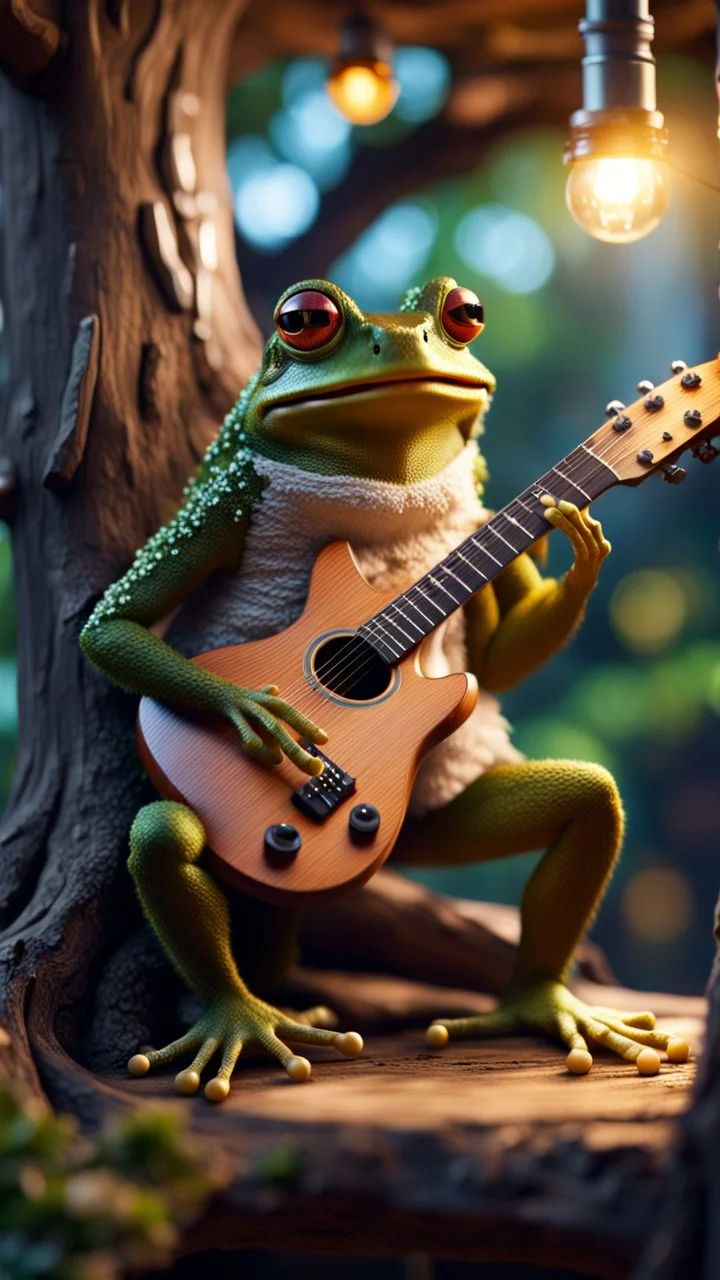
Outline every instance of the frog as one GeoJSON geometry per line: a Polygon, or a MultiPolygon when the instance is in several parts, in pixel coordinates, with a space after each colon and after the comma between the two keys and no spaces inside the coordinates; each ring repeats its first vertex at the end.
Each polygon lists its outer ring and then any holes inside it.
{"type": "MultiPolygon", "coordinates": [[[[243,389],[187,487],[176,515],[141,547],[129,569],[106,590],[80,632],[85,659],[123,690],[185,711],[213,713],[233,725],[239,749],[270,770],[286,758],[307,778],[321,774],[327,733],[274,684],[272,671],[259,689],[236,686],[190,662],[199,651],[279,632],[303,611],[314,558],[327,542],[346,537],[363,573],[374,586],[403,588],[490,516],[482,502],[486,473],[479,441],[496,387],[494,377],[470,347],[486,327],[478,294],[446,276],[409,289],[395,313],[366,313],[337,284],[313,277],[282,292],[258,370],[243,389]]],[[[453,1040],[535,1033],[563,1044],[568,1071],[584,1075],[594,1063],[591,1048],[603,1045],[647,1075],[658,1071],[662,1051],[673,1061],[685,1061],[688,1043],[657,1028],[651,1011],[627,1012],[585,1004],[567,986],[575,949],[592,923],[620,855],[624,822],[621,798],[612,775],[598,763],[564,759],[526,760],[512,744],[497,696],[521,683],[562,648],[578,629],[611,544],[588,509],[549,496],[545,518],[570,541],[573,563],[561,578],[545,576],[541,556],[522,553],[448,620],[448,630],[422,674],[467,669],[478,681],[478,705],[471,718],[424,758],[392,859],[396,867],[462,865],[544,849],[521,897],[518,953],[507,992],[494,1012],[460,1018],[436,1018],[426,1030],[427,1043],[437,1051],[453,1040]]],[[[205,829],[189,805],[161,798],[144,805],[132,823],[128,864],[142,909],[174,969],[200,1002],[202,1014],[186,1032],[162,1048],[140,1047],[127,1064],[131,1077],[175,1063],[177,1091],[192,1096],[214,1062],[203,1092],[211,1103],[226,1100],[241,1053],[248,1047],[270,1054],[296,1083],[308,1080],[312,1063],[297,1050],[315,1046],[354,1058],[365,1047],[358,1032],[342,1029],[324,1007],[292,1014],[277,996],[296,954],[300,912],[224,887],[209,866],[205,829]]]]}

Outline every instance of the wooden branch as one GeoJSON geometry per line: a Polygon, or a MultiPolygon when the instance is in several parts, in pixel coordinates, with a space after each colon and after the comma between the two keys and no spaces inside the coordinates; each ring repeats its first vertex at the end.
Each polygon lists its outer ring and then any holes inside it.
{"type": "Polygon", "coordinates": [[[25,0],[0,0],[0,67],[24,85],[45,70],[57,55],[64,50],[67,42],[61,26],[61,9],[60,0],[33,0],[32,4],[25,0]]]}
{"type": "Polygon", "coordinates": [[[82,319],[78,326],[71,354],[70,367],[61,402],[58,433],[52,447],[42,483],[49,489],[61,489],[69,484],[82,460],[86,444],[99,363],[99,340],[100,326],[99,317],[93,314],[82,319]]]}
{"type": "MultiPolygon", "coordinates": [[[[506,990],[516,955],[520,931],[519,913],[516,908],[452,899],[417,884],[391,871],[385,870],[378,873],[360,892],[339,900],[331,911],[320,908],[307,912],[300,944],[304,963],[317,967],[389,974],[416,981],[498,995],[506,990]]],[[[581,974],[600,982],[614,982],[614,977],[601,950],[585,940],[576,954],[581,974]]]]}

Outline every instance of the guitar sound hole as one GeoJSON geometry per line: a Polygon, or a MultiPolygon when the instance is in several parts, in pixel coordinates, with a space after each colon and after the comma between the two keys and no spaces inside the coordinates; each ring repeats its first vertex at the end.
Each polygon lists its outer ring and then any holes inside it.
{"type": "Polygon", "coordinates": [[[393,678],[393,671],[367,642],[355,636],[334,636],[323,642],[315,652],[312,665],[316,680],[336,696],[355,701],[370,701],[382,696],[388,689],[393,678]]]}

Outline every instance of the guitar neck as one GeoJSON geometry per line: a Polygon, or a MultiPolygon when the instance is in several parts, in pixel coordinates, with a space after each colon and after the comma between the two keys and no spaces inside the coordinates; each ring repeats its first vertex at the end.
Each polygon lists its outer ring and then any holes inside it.
{"type": "Polygon", "coordinates": [[[415,583],[375,614],[357,632],[389,664],[394,665],[409,653],[447,618],[545,534],[549,528],[542,499],[551,495],[556,500],[569,500],[581,509],[618,482],[617,473],[599,459],[588,444],[582,444],[509,503],[415,583]]]}

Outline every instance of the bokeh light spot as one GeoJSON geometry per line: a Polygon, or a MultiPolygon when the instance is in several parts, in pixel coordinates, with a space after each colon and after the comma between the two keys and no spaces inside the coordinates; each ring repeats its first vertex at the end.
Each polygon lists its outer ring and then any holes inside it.
{"type": "Polygon", "coordinates": [[[610,615],[615,631],[629,649],[642,654],[658,653],[667,648],[680,633],[687,619],[688,604],[681,582],[672,574],[662,570],[649,569],[635,572],[625,577],[615,589],[610,602],[610,615]]]}
{"type": "Polygon", "coordinates": [[[273,167],[260,169],[240,183],[235,196],[235,214],[240,231],[249,242],[259,248],[276,250],[305,231],[316,218],[319,206],[319,192],[312,178],[303,170],[293,165],[276,163],[273,167]]]}
{"type": "Polygon", "coordinates": [[[422,46],[404,46],[396,51],[394,68],[400,91],[395,110],[398,117],[410,123],[420,123],[435,116],[446,99],[450,84],[450,68],[447,60],[438,50],[422,46]]]}
{"type": "Polygon", "coordinates": [[[468,266],[491,279],[508,293],[519,294],[533,293],[545,285],[553,273],[556,258],[553,244],[544,230],[535,220],[522,213],[499,204],[488,204],[474,208],[462,218],[455,232],[455,242],[458,252],[468,266]]]}
{"type": "Polygon", "coordinates": [[[693,914],[693,896],[688,880],[674,869],[665,867],[652,867],[639,871],[630,879],[625,888],[622,901],[623,913],[630,929],[643,940],[657,943],[670,942],[681,937],[689,927],[693,914]]]}

